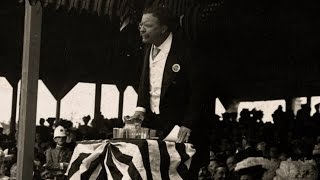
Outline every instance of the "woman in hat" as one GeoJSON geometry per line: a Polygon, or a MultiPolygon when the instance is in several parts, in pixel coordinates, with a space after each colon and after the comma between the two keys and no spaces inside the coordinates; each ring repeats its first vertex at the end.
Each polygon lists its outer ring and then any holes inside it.
{"type": "Polygon", "coordinates": [[[249,157],[236,164],[235,171],[239,177],[240,180],[272,180],[275,175],[276,175],[275,170],[279,167],[278,163],[262,157],[249,157]]]}
{"type": "Polygon", "coordinates": [[[238,171],[239,179],[242,180],[261,180],[263,177],[263,173],[264,175],[265,169],[261,167],[263,166],[261,165],[257,165],[253,166],[241,169],[238,171]]]}

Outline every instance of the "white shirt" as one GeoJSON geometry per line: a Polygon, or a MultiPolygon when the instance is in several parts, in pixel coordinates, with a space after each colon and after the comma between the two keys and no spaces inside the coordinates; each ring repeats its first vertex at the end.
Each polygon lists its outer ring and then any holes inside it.
{"type": "MultiPolygon", "coordinates": [[[[150,92],[149,90],[150,98],[150,110],[156,114],[160,114],[159,105],[160,107],[160,100],[162,83],[163,75],[166,62],[171,46],[172,42],[172,33],[170,33],[166,40],[158,47],[160,51],[157,56],[153,59],[152,58],[152,51],[154,47],[153,46],[155,45],[152,45],[149,56],[149,75],[150,83],[149,81],[150,87],[150,92]]],[[[141,111],[146,112],[145,108],[141,107],[137,107],[135,111],[141,111]]]]}

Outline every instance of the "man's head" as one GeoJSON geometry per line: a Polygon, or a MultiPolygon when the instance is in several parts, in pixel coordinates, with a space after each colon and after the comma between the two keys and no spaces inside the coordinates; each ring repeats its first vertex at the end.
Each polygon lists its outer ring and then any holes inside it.
{"type": "Polygon", "coordinates": [[[63,146],[65,144],[66,140],[66,130],[65,128],[61,126],[57,126],[54,131],[54,141],[55,141],[57,145],[63,146]]]}
{"type": "Polygon", "coordinates": [[[48,118],[46,121],[48,122],[50,127],[52,127],[54,123],[55,119],[56,118],[48,118]]]}
{"type": "Polygon", "coordinates": [[[236,160],[234,156],[231,156],[227,158],[226,163],[227,166],[229,171],[234,171],[235,166],[236,164],[236,160]]]}
{"type": "Polygon", "coordinates": [[[40,118],[39,124],[43,126],[45,122],[45,119],[44,118],[40,118]]]}
{"type": "Polygon", "coordinates": [[[87,125],[90,120],[91,120],[91,116],[89,115],[87,116],[85,116],[82,118],[85,125],[87,125]]]}
{"type": "Polygon", "coordinates": [[[175,21],[173,16],[169,9],[165,7],[153,7],[144,10],[143,14],[139,27],[140,34],[144,43],[148,43],[153,44],[156,46],[160,46],[167,37],[172,30],[173,30],[174,24],[175,21]]]}
{"type": "Polygon", "coordinates": [[[264,152],[266,149],[267,144],[263,141],[260,141],[256,146],[256,150],[264,152]]]}
{"type": "Polygon", "coordinates": [[[214,180],[222,180],[226,179],[227,173],[228,173],[226,165],[222,164],[223,163],[218,163],[215,167],[212,173],[212,176],[214,180]]]}

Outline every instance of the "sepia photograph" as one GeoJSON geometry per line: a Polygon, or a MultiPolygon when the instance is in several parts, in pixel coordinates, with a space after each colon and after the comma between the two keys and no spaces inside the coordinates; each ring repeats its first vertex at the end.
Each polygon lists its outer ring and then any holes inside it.
{"type": "Polygon", "coordinates": [[[0,0],[0,180],[316,180],[320,179],[320,31],[317,1],[253,0],[238,1],[234,0],[0,0]]]}

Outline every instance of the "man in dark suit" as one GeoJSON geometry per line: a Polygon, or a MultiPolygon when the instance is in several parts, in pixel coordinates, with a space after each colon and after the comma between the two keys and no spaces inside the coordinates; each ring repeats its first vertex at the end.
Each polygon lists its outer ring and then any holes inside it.
{"type": "Polygon", "coordinates": [[[200,60],[194,58],[194,49],[190,47],[175,22],[173,17],[168,9],[164,7],[147,8],[144,12],[139,27],[140,34],[143,42],[147,44],[138,95],[138,101],[136,111],[130,119],[139,119],[143,120],[142,125],[150,128],[157,129],[158,135],[162,140],[172,129],[176,125],[180,126],[177,143],[181,143],[188,142],[192,143],[197,151],[193,158],[190,170],[192,175],[191,179],[198,179],[196,177],[200,167],[207,165],[209,161],[209,131],[207,118],[203,115],[204,103],[206,96],[206,88],[203,87],[203,78],[200,60]]]}

